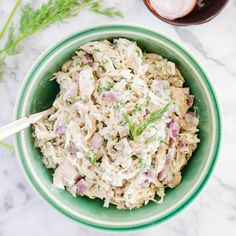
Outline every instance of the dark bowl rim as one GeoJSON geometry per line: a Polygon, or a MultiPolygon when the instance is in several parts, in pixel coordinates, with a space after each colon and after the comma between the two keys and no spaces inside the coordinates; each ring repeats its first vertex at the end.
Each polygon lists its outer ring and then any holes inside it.
{"type": "Polygon", "coordinates": [[[169,20],[162,17],[158,14],[152,10],[147,2],[149,0],[143,0],[144,3],[148,10],[156,17],[162,21],[168,24],[170,24],[176,26],[189,26],[198,25],[206,23],[210,21],[220,14],[226,6],[228,4],[229,0],[225,0],[225,1],[221,8],[211,16],[206,19],[202,20],[199,20],[195,22],[191,23],[183,23],[177,22],[174,20],[169,20]]]}
{"type": "Polygon", "coordinates": [[[211,94],[213,107],[215,111],[216,127],[216,139],[214,145],[214,150],[212,156],[213,157],[208,170],[203,180],[192,194],[189,198],[174,210],[167,215],[163,217],[141,225],[122,227],[124,228],[117,228],[113,227],[96,225],[74,216],[65,211],[46,195],[35,180],[24,159],[24,153],[21,146],[21,135],[20,133],[15,136],[14,142],[15,152],[23,173],[25,174],[26,178],[37,194],[47,203],[52,207],[69,218],[86,226],[89,226],[93,228],[111,231],[127,231],[141,229],[163,222],[179,213],[195,199],[203,189],[212,173],[219,153],[222,135],[220,107],[215,93],[213,87],[201,65],[198,63],[186,49],[175,41],[165,35],[147,27],[140,26],[132,24],[114,23],[113,24],[97,25],[90,27],[68,36],[61,40],[57,43],[45,50],[45,52],[41,54],[29,70],[22,83],[15,105],[14,119],[20,119],[21,105],[23,98],[24,90],[27,89],[27,82],[33,78],[35,72],[49,55],[55,51],[59,47],[68,41],[80,36],[88,34],[92,32],[118,30],[122,29],[134,31],[140,30],[166,41],[171,45],[178,49],[182,53],[198,68],[199,72],[204,79],[204,82],[207,87],[207,91],[211,94]]]}

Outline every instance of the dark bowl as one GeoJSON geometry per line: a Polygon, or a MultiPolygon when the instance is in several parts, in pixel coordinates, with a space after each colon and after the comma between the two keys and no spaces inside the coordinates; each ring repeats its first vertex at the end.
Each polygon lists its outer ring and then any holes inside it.
{"type": "Polygon", "coordinates": [[[174,20],[169,20],[162,17],[150,6],[150,1],[148,0],[144,0],[144,2],[147,7],[154,15],[160,19],[165,22],[173,25],[182,26],[195,25],[205,23],[211,20],[221,12],[228,2],[230,0],[204,0],[200,1],[198,0],[198,3],[192,12],[184,17],[174,20]],[[200,5],[199,1],[200,2],[202,3],[200,5]]]}

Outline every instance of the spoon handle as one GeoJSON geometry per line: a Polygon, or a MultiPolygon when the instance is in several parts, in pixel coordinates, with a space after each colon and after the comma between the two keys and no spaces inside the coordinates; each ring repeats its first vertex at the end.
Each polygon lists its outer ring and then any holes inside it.
{"type": "Polygon", "coordinates": [[[30,127],[30,125],[35,123],[45,116],[47,116],[51,114],[56,110],[54,109],[56,108],[52,107],[51,108],[42,112],[37,113],[29,116],[28,117],[24,117],[11,123],[6,125],[2,127],[0,127],[0,140],[1,140],[24,129],[30,127]]]}
{"type": "Polygon", "coordinates": [[[30,126],[30,122],[27,117],[23,117],[25,118],[22,118],[11,123],[4,126],[0,128],[0,140],[4,139],[5,138],[22,130],[30,126]]]}

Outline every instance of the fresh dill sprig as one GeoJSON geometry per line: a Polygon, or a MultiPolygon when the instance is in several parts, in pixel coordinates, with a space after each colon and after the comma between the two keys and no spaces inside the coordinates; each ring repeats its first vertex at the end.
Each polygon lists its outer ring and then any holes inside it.
{"type": "Polygon", "coordinates": [[[21,0],[17,0],[14,7],[11,12],[7,20],[0,33],[0,39],[3,37],[13,17],[15,13],[21,2],[21,0]]]}
{"type": "Polygon", "coordinates": [[[150,114],[150,117],[145,120],[142,124],[138,125],[136,123],[132,123],[129,118],[127,114],[125,114],[125,120],[128,125],[131,137],[134,140],[143,133],[143,132],[150,124],[154,123],[162,117],[167,110],[169,105],[168,103],[167,105],[160,109],[150,114]]]}
{"type": "Polygon", "coordinates": [[[0,145],[6,147],[6,148],[14,150],[14,147],[11,145],[2,141],[0,141],[0,145]]]}
{"type": "Polygon", "coordinates": [[[113,7],[104,8],[101,3],[102,2],[96,1],[98,2],[94,2],[91,7],[90,10],[91,11],[95,13],[102,14],[109,17],[117,16],[118,17],[123,17],[122,11],[121,13],[119,10],[117,10],[113,7]]]}
{"type": "Polygon", "coordinates": [[[0,58],[0,78],[2,78],[4,74],[3,67],[3,65],[5,58],[0,58]]]}
{"type": "MultiPolygon", "coordinates": [[[[40,9],[34,9],[28,4],[23,7],[19,25],[18,27],[12,24],[9,29],[7,41],[2,49],[0,49],[0,78],[3,73],[3,64],[6,57],[14,55],[20,52],[22,48],[18,46],[22,41],[31,36],[38,31],[56,22],[63,22],[72,17],[78,14],[80,11],[85,10],[111,17],[117,16],[122,18],[122,13],[114,8],[112,7],[104,7],[101,0],[51,0],[41,5],[40,9]]],[[[2,30],[4,34],[9,23],[15,12],[15,10],[13,10],[11,15],[8,19],[7,24],[2,30]]]]}
{"type": "Polygon", "coordinates": [[[14,28],[12,24],[10,28],[9,27],[8,38],[5,44],[5,57],[8,56],[14,55],[19,53],[20,52],[20,48],[15,46],[15,42],[16,40],[14,32],[15,29],[14,28]]]}

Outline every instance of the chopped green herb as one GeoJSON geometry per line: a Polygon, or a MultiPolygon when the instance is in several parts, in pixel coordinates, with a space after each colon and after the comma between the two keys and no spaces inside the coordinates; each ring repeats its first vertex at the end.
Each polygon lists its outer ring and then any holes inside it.
{"type": "Polygon", "coordinates": [[[150,103],[150,99],[148,96],[146,100],[143,104],[136,104],[135,107],[135,111],[139,111],[148,107],[150,103]]]}
{"type": "Polygon", "coordinates": [[[106,7],[102,6],[102,1],[85,0],[80,0],[83,4],[83,2],[88,3],[88,5],[92,3],[92,4],[89,9],[91,11],[95,13],[101,14],[109,17],[115,17],[113,16],[119,17],[123,17],[123,15],[121,11],[115,9],[115,7],[106,7]]]}
{"type": "Polygon", "coordinates": [[[115,102],[113,106],[115,109],[120,109],[124,107],[125,103],[119,100],[115,101],[115,102]]]}
{"type": "Polygon", "coordinates": [[[145,143],[145,144],[149,144],[155,142],[156,141],[158,137],[157,134],[155,134],[153,135],[146,140],[145,143]]]}
{"type": "Polygon", "coordinates": [[[131,122],[127,114],[125,114],[125,120],[128,125],[130,133],[131,136],[133,140],[134,140],[143,133],[143,132],[150,124],[154,123],[162,117],[167,110],[169,105],[168,103],[166,106],[152,113],[151,114],[149,118],[145,120],[142,124],[138,125],[134,123],[131,122]]]}
{"type": "Polygon", "coordinates": [[[146,60],[147,58],[147,52],[145,51],[143,51],[143,59],[146,60]]]}
{"type": "Polygon", "coordinates": [[[165,141],[164,140],[160,140],[160,144],[164,144],[163,143],[165,144],[165,141]]]}
{"type": "Polygon", "coordinates": [[[9,16],[7,20],[0,33],[0,39],[3,37],[13,17],[15,13],[21,2],[21,0],[17,0],[14,7],[9,16]]]}
{"type": "Polygon", "coordinates": [[[144,159],[140,159],[139,164],[140,164],[140,168],[143,169],[144,169],[148,166],[147,165],[144,159]]]}
{"type": "Polygon", "coordinates": [[[106,84],[102,86],[100,83],[97,89],[98,94],[101,94],[106,91],[110,91],[113,86],[114,86],[111,82],[107,82],[106,84]]]}
{"type": "Polygon", "coordinates": [[[85,104],[89,102],[89,99],[88,98],[84,98],[80,100],[84,103],[82,104],[85,104]]]}
{"type": "Polygon", "coordinates": [[[10,149],[13,149],[14,151],[14,147],[11,145],[2,141],[0,141],[0,145],[10,149]]]}
{"type": "Polygon", "coordinates": [[[142,56],[142,51],[139,49],[137,49],[135,50],[138,56],[142,56]]]}
{"type": "Polygon", "coordinates": [[[93,165],[98,165],[95,154],[94,155],[93,151],[89,150],[86,152],[84,152],[84,155],[87,160],[93,165]]]}
{"type": "Polygon", "coordinates": [[[125,120],[128,125],[130,134],[133,139],[135,139],[135,132],[136,134],[135,128],[135,124],[132,123],[129,118],[127,114],[124,115],[125,120]]]}

